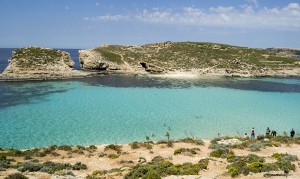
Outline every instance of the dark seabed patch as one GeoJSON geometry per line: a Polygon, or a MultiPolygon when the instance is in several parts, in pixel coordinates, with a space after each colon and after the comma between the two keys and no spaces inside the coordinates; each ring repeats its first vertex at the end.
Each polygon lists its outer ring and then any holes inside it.
{"type": "Polygon", "coordinates": [[[61,85],[57,86],[55,82],[0,82],[0,92],[1,90],[0,97],[1,102],[0,105],[0,109],[3,108],[9,107],[21,104],[28,104],[41,102],[46,101],[44,97],[50,94],[57,93],[61,93],[65,92],[70,89],[67,85],[61,85]]]}
{"type": "Polygon", "coordinates": [[[15,82],[0,82],[0,100],[1,98],[0,108],[3,108],[17,105],[43,101],[45,97],[53,93],[62,93],[74,88],[73,83],[80,83],[76,87],[80,88],[81,85],[88,86],[115,87],[113,88],[171,88],[169,89],[198,87],[202,88],[211,87],[229,88],[230,89],[245,90],[267,92],[297,93],[300,93],[300,78],[269,78],[269,80],[265,78],[253,78],[249,79],[243,78],[228,78],[224,77],[216,78],[183,79],[172,79],[141,76],[119,75],[105,75],[103,76],[91,77],[79,79],[48,81],[49,82],[41,81],[15,82]]]}
{"type": "Polygon", "coordinates": [[[280,78],[248,78],[250,79],[242,78],[233,78],[229,77],[209,78],[187,79],[174,79],[162,78],[139,76],[130,76],[126,75],[122,76],[114,75],[107,75],[109,76],[90,77],[92,78],[77,79],[87,85],[96,86],[102,86],[128,88],[134,88],[138,87],[147,88],[187,88],[195,86],[196,87],[218,87],[234,89],[243,90],[249,90],[267,92],[291,92],[300,93],[300,77],[280,78]]]}

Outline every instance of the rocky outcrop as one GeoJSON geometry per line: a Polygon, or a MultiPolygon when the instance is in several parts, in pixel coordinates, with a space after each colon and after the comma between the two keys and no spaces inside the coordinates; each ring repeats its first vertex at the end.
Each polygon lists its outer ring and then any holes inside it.
{"type": "Polygon", "coordinates": [[[130,70],[130,66],[129,66],[122,60],[122,56],[118,55],[120,54],[104,51],[99,48],[94,48],[96,49],[84,50],[79,50],[79,58],[80,66],[82,70],[124,70],[122,71],[130,70]]]}
{"type": "Polygon", "coordinates": [[[30,47],[26,48],[21,48],[13,51],[11,60],[9,58],[9,64],[7,68],[3,72],[0,76],[0,80],[21,79],[19,80],[26,79],[38,79],[59,78],[65,78],[88,75],[89,74],[72,69],[74,62],[70,57],[70,54],[64,51],[49,49],[50,48],[30,47]]]}

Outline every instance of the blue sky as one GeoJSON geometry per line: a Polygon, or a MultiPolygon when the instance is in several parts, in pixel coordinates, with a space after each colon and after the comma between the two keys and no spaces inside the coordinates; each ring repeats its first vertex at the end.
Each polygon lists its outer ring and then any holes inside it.
{"type": "Polygon", "coordinates": [[[287,47],[300,48],[300,2],[293,0],[187,0],[83,0],[0,0],[0,47],[22,47],[31,45],[55,48],[89,48],[107,44],[135,45],[166,41],[199,41],[223,43],[251,47],[287,47]]]}

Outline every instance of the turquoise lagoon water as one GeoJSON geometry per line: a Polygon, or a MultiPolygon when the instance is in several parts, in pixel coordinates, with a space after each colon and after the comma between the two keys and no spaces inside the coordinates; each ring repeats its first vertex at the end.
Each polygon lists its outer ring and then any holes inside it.
{"type": "Polygon", "coordinates": [[[246,79],[236,78],[221,78],[189,80],[175,80],[141,77],[119,76],[102,76],[90,78],[60,81],[36,82],[0,82],[0,127],[0,148],[28,148],[62,144],[81,145],[116,143],[126,143],[145,140],[145,136],[150,136],[155,133],[154,141],[165,139],[164,134],[171,127],[170,134],[173,139],[188,137],[211,138],[221,135],[241,135],[245,132],[249,132],[251,127],[255,127],[257,134],[263,134],[267,126],[274,129],[280,134],[294,127],[297,133],[300,128],[300,78],[294,78],[285,79],[281,78],[246,79]]]}

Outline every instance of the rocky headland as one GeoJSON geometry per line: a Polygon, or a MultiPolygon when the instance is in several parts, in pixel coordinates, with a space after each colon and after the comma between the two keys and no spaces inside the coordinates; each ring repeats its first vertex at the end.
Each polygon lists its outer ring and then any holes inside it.
{"type": "Polygon", "coordinates": [[[9,58],[9,64],[7,68],[3,72],[0,76],[0,80],[29,80],[52,79],[56,79],[77,77],[86,76],[91,73],[75,70],[71,67],[74,65],[74,61],[71,59],[70,54],[64,51],[56,50],[47,48],[35,47],[27,47],[25,48],[21,48],[13,51],[11,60],[9,58]]]}
{"type": "MultiPolygon", "coordinates": [[[[166,74],[191,73],[201,75],[224,76],[256,77],[273,76],[278,76],[282,77],[289,76],[300,76],[300,60],[287,55],[285,57],[276,51],[268,49],[258,49],[234,46],[221,44],[211,43],[185,42],[166,42],[137,46],[104,45],[100,47],[87,50],[79,50],[81,68],[87,70],[119,70],[127,73],[146,74],[166,74]]],[[[293,51],[294,55],[297,52],[293,51]]]]}

